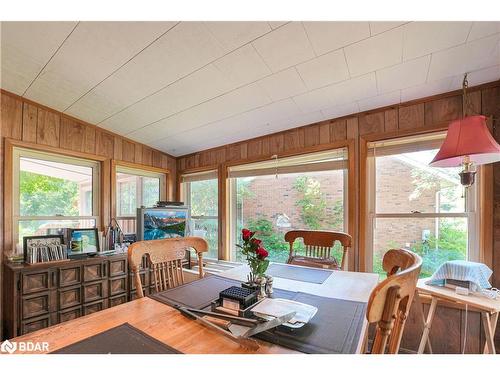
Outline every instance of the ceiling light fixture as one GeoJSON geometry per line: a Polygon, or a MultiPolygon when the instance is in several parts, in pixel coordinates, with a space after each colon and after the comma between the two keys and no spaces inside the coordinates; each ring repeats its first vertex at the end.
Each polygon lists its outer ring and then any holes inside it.
{"type": "Polygon", "coordinates": [[[466,187],[470,187],[474,182],[476,173],[475,166],[500,161],[500,146],[494,139],[487,126],[486,117],[482,115],[473,114],[473,107],[471,112],[468,111],[472,106],[467,96],[468,80],[466,73],[463,81],[463,118],[452,122],[449,126],[447,135],[439,151],[429,165],[433,167],[457,167],[462,166],[462,171],[459,173],[461,184],[466,187]]]}

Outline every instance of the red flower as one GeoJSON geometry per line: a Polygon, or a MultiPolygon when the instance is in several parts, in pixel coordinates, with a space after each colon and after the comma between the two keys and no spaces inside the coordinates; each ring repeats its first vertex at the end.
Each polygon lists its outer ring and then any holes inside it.
{"type": "Polygon", "coordinates": [[[262,241],[256,238],[252,238],[252,243],[258,247],[260,247],[260,246],[262,242],[262,241]]]}
{"type": "Polygon", "coordinates": [[[244,241],[248,241],[254,234],[254,233],[247,229],[242,229],[242,238],[244,241]]]}
{"type": "Polygon", "coordinates": [[[261,247],[259,247],[256,251],[257,256],[261,259],[263,259],[267,257],[269,255],[267,250],[265,248],[261,247]]]}

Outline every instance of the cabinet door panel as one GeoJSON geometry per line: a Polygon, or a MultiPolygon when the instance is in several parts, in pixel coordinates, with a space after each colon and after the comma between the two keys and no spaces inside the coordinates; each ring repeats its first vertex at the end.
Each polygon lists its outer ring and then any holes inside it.
{"type": "Polygon", "coordinates": [[[122,259],[118,260],[113,260],[109,262],[109,277],[114,277],[119,276],[126,275],[127,271],[127,263],[126,259],[122,259]]]}
{"type": "Polygon", "coordinates": [[[110,296],[121,294],[127,292],[127,278],[126,276],[124,277],[114,278],[109,280],[109,292],[110,296]]]}
{"type": "Polygon", "coordinates": [[[69,309],[63,310],[58,313],[58,319],[59,323],[60,323],[78,318],[78,317],[82,316],[82,308],[81,306],[77,306],[69,309]]]}
{"type": "Polygon", "coordinates": [[[111,307],[119,305],[127,302],[127,298],[126,294],[122,294],[124,295],[120,295],[112,297],[109,298],[109,307],[111,307]]]}
{"type": "Polygon", "coordinates": [[[74,266],[70,267],[60,268],[59,273],[59,287],[64,287],[81,283],[81,266],[74,266]]]}
{"type": "Polygon", "coordinates": [[[36,331],[45,328],[49,327],[51,325],[51,321],[50,316],[49,314],[41,316],[32,319],[24,320],[21,322],[20,333],[22,335],[36,331]]]}
{"type": "Polygon", "coordinates": [[[49,285],[50,279],[50,270],[45,270],[43,271],[24,273],[22,275],[22,294],[26,294],[39,292],[47,290],[51,286],[49,285]]]}
{"type": "Polygon", "coordinates": [[[63,289],[58,291],[58,302],[59,302],[58,306],[60,310],[66,309],[74,306],[82,304],[82,293],[81,286],[77,285],[69,288],[63,289]]]}
{"type": "Polygon", "coordinates": [[[107,300],[102,300],[87,304],[86,303],[83,307],[83,315],[87,315],[103,310],[107,308],[107,300]]]}
{"type": "Polygon", "coordinates": [[[83,281],[86,282],[98,280],[100,280],[105,277],[105,263],[97,263],[95,264],[84,264],[83,267],[83,281]]]}
{"type": "Polygon", "coordinates": [[[84,284],[82,288],[83,290],[83,302],[86,303],[100,299],[107,298],[107,281],[103,281],[89,284],[84,284]]]}
{"type": "Polygon", "coordinates": [[[26,296],[22,297],[21,303],[21,307],[22,319],[26,319],[30,318],[44,314],[48,314],[50,311],[50,292],[42,292],[44,293],[33,294],[26,296]]]}

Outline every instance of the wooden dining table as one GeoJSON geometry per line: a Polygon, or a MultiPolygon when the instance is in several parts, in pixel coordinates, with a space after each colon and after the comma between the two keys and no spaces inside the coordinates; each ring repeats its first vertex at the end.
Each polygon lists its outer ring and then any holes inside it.
{"type": "MultiPolygon", "coordinates": [[[[11,339],[12,342],[48,342],[48,350],[42,352],[50,353],[123,324],[127,323],[159,341],[185,354],[258,354],[299,353],[284,347],[259,340],[260,349],[252,350],[241,346],[230,339],[184,316],[174,308],[150,298],[145,297],[44,329],[11,339]]],[[[377,274],[356,272],[338,271],[333,271],[322,284],[312,283],[275,277],[273,287],[296,292],[302,292],[325,297],[342,299],[359,302],[368,302],[371,291],[377,285],[379,278],[377,274]]],[[[245,282],[249,271],[248,266],[243,265],[217,274],[228,278],[245,282]]],[[[361,331],[357,340],[356,353],[361,353],[364,349],[367,334],[368,324],[365,317],[361,331]]],[[[302,267],[289,265],[287,267],[302,267]]]]}

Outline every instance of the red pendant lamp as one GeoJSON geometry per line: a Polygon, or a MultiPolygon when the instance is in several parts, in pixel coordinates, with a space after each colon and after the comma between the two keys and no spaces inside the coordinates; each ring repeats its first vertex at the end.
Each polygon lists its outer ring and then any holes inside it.
{"type": "Polygon", "coordinates": [[[453,167],[464,166],[460,176],[462,185],[469,187],[474,183],[475,171],[473,166],[497,162],[500,161],[500,146],[495,140],[489,131],[486,122],[486,116],[478,115],[467,116],[466,112],[468,106],[466,94],[467,82],[467,75],[465,75],[463,84],[464,94],[464,118],[452,122],[449,126],[446,138],[439,151],[429,165],[435,167],[453,167]]]}

